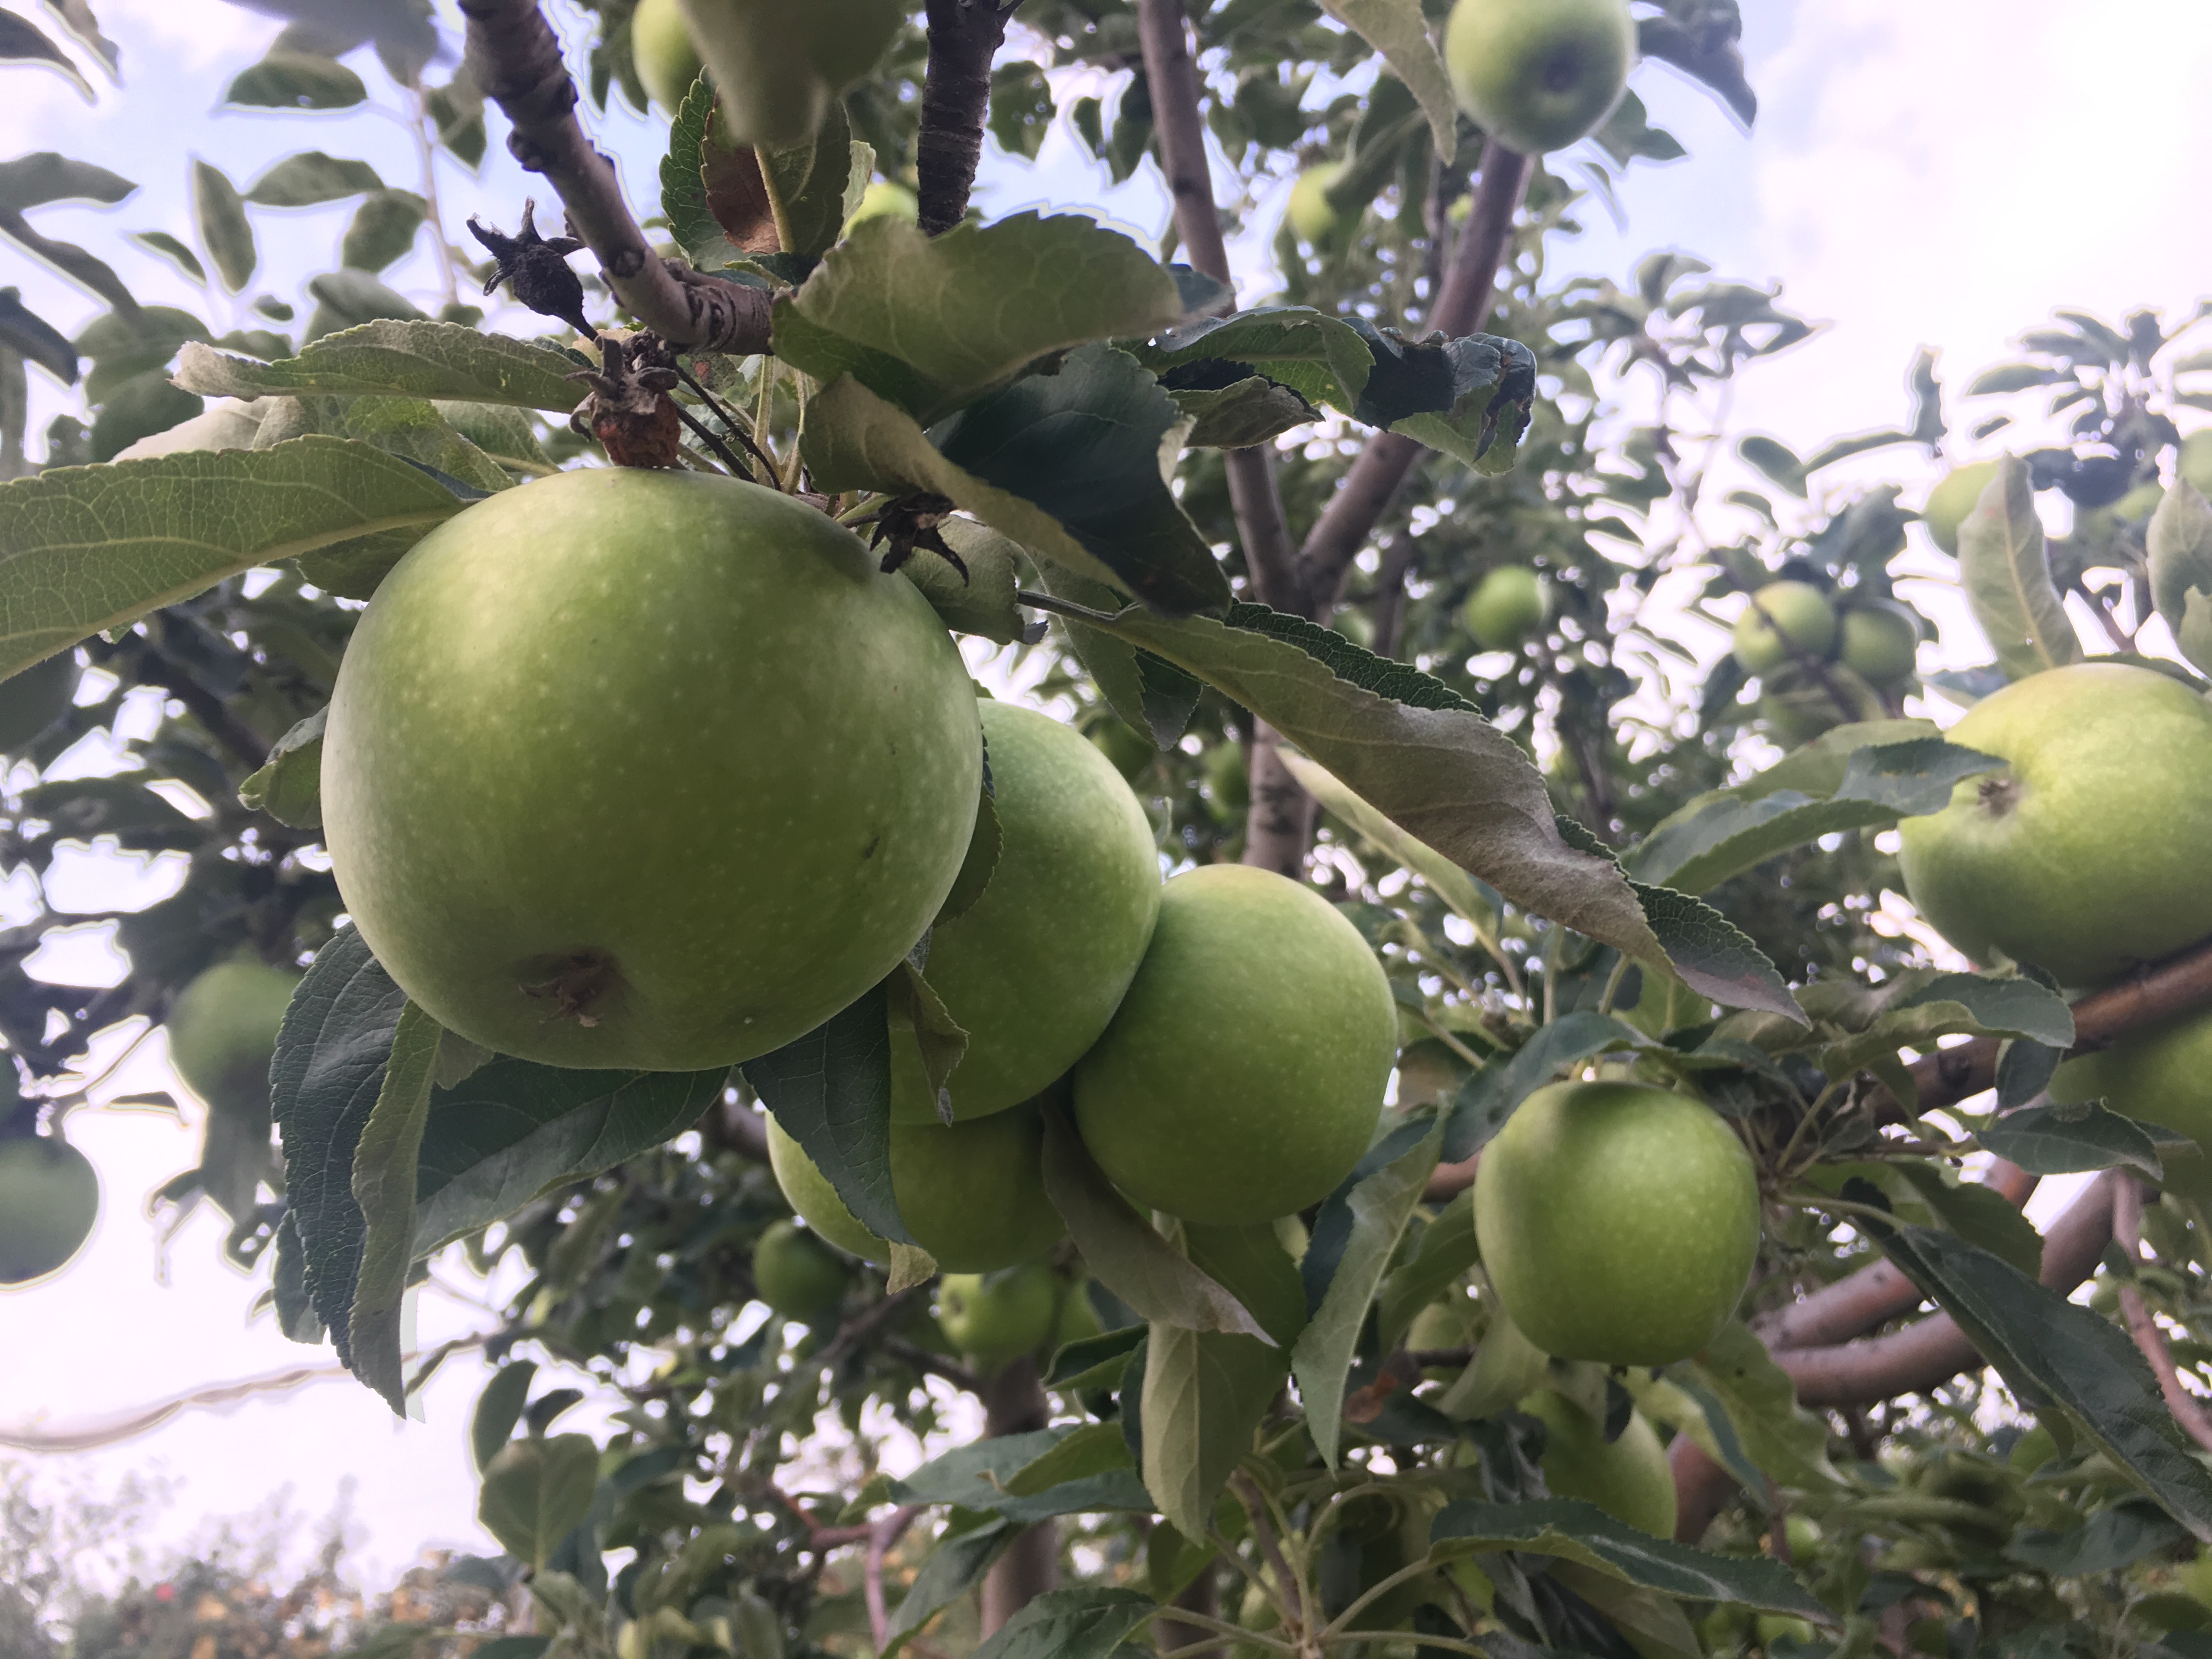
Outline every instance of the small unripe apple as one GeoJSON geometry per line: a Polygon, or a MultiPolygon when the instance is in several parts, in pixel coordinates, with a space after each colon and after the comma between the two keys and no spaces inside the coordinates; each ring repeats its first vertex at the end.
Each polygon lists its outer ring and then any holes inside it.
{"type": "Polygon", "coordinates": [[[1330,240],[1342,227],[1339,215],[1328,199],[1328,191],[1345,171],[1343,161],[1328,161],[1317,164],[1302,173],[1293,185],[1287,205],[1287,219],[1300,239],[1310,246],[1320,247],[1330,240]]]}
{"type": "Polygon", "coordinates": [[[650,96],[664,112],[672,115],[678,109],[702,71],[702,62],[676,0],[640,0],[630,21],[633,60],[640,79],[650,96]]]}
{"type": "Polygon", "coordinates": [[[1486,650],[1512,650],[1541,629],[1547,617],[1547,597],[1540,580],[1534,570],[1523,565],[1502,565],[1489,570],[1468,598],[1462,610],[1462,622],[1473,639],[1486,650]]]}
{"type": "Polygon", "coordinates": [[[1519,1409],[1544,1421],[1547,1432],[1540,1465],[1553,1496],[1585,1500],[1624,1522],[1661,1538],[1673,1538],[1678,1497],[1666,1453],[1652,1425],[1638,1413],[1632,1412],[1627,1425],[1613,1442],[1605,1440],[1602,1425],[1579,1406],[1555,1390],[1544,1389],[1521,1400],[1519,1409]]]}
{"type": "Polygon", "coordinates": [[[1071,1284],[1063,1283],[1060,1286],[1059,1312],[1052,1332],[1051,1345],[1054,1349],[1103,1334],[1104,1329],[1085,1283],[1079,1279],[1071,1284]]]}
{"type": "Polygon", "coordinates": [[[1916,668],[1919,631],[1914,622],[1899,610],[1883,605],[1856,606],[1842,613],[1839,655],[1841,663],[1873,685],[1885,688],[1897,685],[1910,678],[1916,668]]]}
{"type": "MultiPolygon", "coordinates": [[[[1462,1291],[1455,1290],[1424,1307],[1413,1321],[1404,1338],[1404,1347],[1413,1352],[1455,1350],[1472,1346],[1476,1338],[1479,1322],[1477,1304],[1462,1291]]],[[[1424,1376],[1431,1381],[1447,1381],[1458,1375],[1458,1368],[1449,1364],[1425,1367],[1424,1376]]]]}
{"type": "Polygon", "coordinates": [[[1152,942],[1111,1024],[1074,1070],[1076,1113],[1081,1136],[1107,1175],[1139,1204],[1206,1224],[1250,1224],[1291,1213],[1328,1195],[1365,1152],[1382,1107],[1398,1042],[1395,1006],[1383,970],[1355,927],[1310,888],[1255,866],[1214,864],[1178,875],[1165,886],[1152,942]]]}
{"type": "Polygon", "coordinates": [[[1038,1261],[989,1274],[949,1274],[941,1282],[939,1296],[939,1325],[956,1349],[987,1368],[994,1370],[1042,1346],[1053,1331],[1060,1292],[1059,1284],[1050,1267],[1038,1261]]]}
{"type": "Polygon", "coordinates": [[[2051,1101],[2060,1105],[2100,1099],[2115,1112],[2176,1131],[2194,1139],[2202,1150],[2195,1156],[2168,1154],[2162,1160],[2166,1188],[2201,1202],[2212,1198],[2212,1012],[2197,1010],[2124,1034],[2106,1048],[2064,1061],[2050,1082],[2051,1101]]]}
{"type": "Polygon", "coordinates": [[[1921,514],[1931,538],[1942,550],[1955,558],[1959,550],[1958,530],[1963,520],[1978,504],[1988,487],[1996,478],[1998,469],[1996,460],[1969,463],[1952,471],[1931,489],[1921,514]]]}
{"type": "Polygon", "coordinates": [[[1747,674],[1762,674],[1805,657],[1825,659],[1836,644],[1838,629],[1836,612],[1822,590],[1802,581],[1784,580],[1766,584],[1755,592],[1735,625],[1732,652],[1747,674]]]}
{"type": "Polygon", "coordinates": [[[0,1285],[18,1285],[45,1277],[65,1266],[87,1243],[97,1216],[100,1195],[98,1178],[92,1164],[81,1151],[53,1135],[0,1138],[0,1285]]]}
{"type": "Polygon", "coordinates": [[[216,1109],[266,1112],[269,1096],[269,1068],[280,1025],[300,975],[294,971],[271,966],[256,957],[243,957],[210,967],[186,986],[173,1003],[167,1023],[170,1058],[182,1080],[204,1102],[216,1109]]]}
{"type": "MultiPolygon", "coordinates": [[[[1040,1256],[1065,1234],[1065,1224],[1044,1191],[1040,1165],[1042,1127],[1035,1111],[1018,1110],[950,1125],[894,1123],[890,1129],[890,1168],[894,1195],[914,1239],[948,1272],[988,1273],[1040,1256]]],[[[860,1224],[795,1141],[771,1118],[767,1127],[771,1165],[787,1200],[813,1231],[843,1250],[881,1266],[890,1261],[890,1245],[860,1224]]]]}
{"type": "Polygon", "coordinates": [[[2178,477],[2209,497],[2212,497],[2212,428],[2206,428],[2189,434],[2179,446],[2177,469],[2178,477]]]}
{"type": "Polygon", "coordinates": [[[851,1279],[848,1263],[811,1233],[786,1220],[771,1224],[754,1248],[751,1264],[753,1279],[761,1301],[784,1318],[812,1323],[829,1320],[842,1303],[851,1279]]]}
{"type": "Polygon", "coordinates": [[[854,227],[869,219],[893,217],[909,224],[919,222],[919,202],[914,191],[901,183],[887,179],[875,179],[866,187],[860,201],[847,222],[843,234],[849,234],[854,227]]]}
{"type": "Polygon", "coordinates": [[[1209,796],[1216,817],[1225,823],[1234,823],[1246,816],[1250,803],[1249,758],[1244,746],[1231,738],[1206,751],[1204,767],[1209,796]]]}
{"type": "Polygon", "coordinates": [[[1485,1150],[1474,1189],[1476,1230],[1483,1263],[1508,1316],[1538,1348],[1559,1358],[1656,1367],[1689,1357],[1705,1346],[1735,1310],[1757,1253],[1760,1232],[1758,1182],[1748,1152],[1722,1118],[1696,1100],[1645,1085],[1601,1082],[1553,1084],[1528,1097],[1485,1150]]]}
{"type": "Polygon", "coordinates": [[[1487,134],[1515,150],[1534,156],[1565,148],[1598,129],[1619,102],[1637,57],[1637,31],[1625,0],[1457,0],[1446,25],[1443,51],[1455,94],[1462,109],[1487,134]]]}
{"type": "Polygon", "coordinates": [[[2212,866],[2185,827],[2212,822],[2212,704],[2185,685],[2154,671],[2112,662],[2087,662],[2033,674],[1983,699],[1946,733],[1948,742],[2002,758],[2003,769],[1962,780],[1942,812],[1901,820],[1899,862],[1911,900],[1929,923],[1966,956],[1988,965],[1997,953],[2048,971],[2068,987],[2093,987],[2212,935],[2212,866]]]}

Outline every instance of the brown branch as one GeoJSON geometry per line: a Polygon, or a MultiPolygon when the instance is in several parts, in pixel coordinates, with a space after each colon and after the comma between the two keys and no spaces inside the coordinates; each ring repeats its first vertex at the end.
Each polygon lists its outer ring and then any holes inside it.
{"type": "Polygon", "coordinates": [[[1179,240],[1194,268],[1224,283],[1231,281],[1218,210],[1215,204],[1204,143],[1200,83],[1190,51],[1183,0],[1138,0],[1138,28],[1164,173],[1171,193],[1179,240]]]}
{"type": "Polygon", "coordinates": [[[975,1372],[940,1355],[933,1353],[906,1340],[894,1338],[886,1340],[882,1346],[884,1352],[926,1374],[936,1376],[965,1391],[974,1393],[980,1391],[981,1381],[975,1372]]]}
{"type": "MultiPolygon", "coordinates": [[[[980,1596],[981,1634],[988,1638],[1036,1596],[1059,1586],[1058,1532],[1053,1521],[1048,1518],[1035,1523],[1018,1535],[987,1572],[980,1596]]],[[[1033,1360],[1018,1359],[985,1381],[979,1393],[986,1412],[985,1432],[988,1438],[1030,1432],[1047,1427],[1052,1410],[1033,1360]]]]}
{"type": "Polygon", "coordinates": [[[889,1619],[884,1589],[884,1569],[888,1553],[921,1512],[920,1506],[902,1506],[869,1528],[869,1545],[864,1575],[864,1595],[873,1646],[880,1652],[889,1643],[889,1619]]]}
{"type": "Polygon", "coordinates": [[[921,102],[917,149],[919,224],[925,234],[939,235],[963,221],[978,165],[989,97],[991,64],[1014,8],[994,0],[928,0],[927,6],[927,64],[921,102]]]}
{"type": "Polygon", "coordinates": [[[766,290],[747,288],[672,264],[655,257],[624,199],[611,161],[592,145],[574,115],[578,93],[563,62],[558,41],[533,0],[459,0],[466,22],[466,65],[487,95],[497,103],[512,125],[507,148],[526,170],[544,175],[564,203],[570,230],[596,258],[615,296],[644,326],[676,345],[741,354],[762,354],[769,349],[770,297],[766,290]]]}
{"type": "MultiPolygon", "coordinates": [[[[2132,1337],[2157,1377],[2172,1416],[2199,1446],[2212,1450],[2212,1418],[2208,1418],[2203,1402],[2185,1387],[2164,1334],[2132,1282],[2118,1285],[2119,1304],[2132,1337]]],[[[2135,1180],[2123,1177],[2117,1182],[2113,1204],[2113,1237],[2131,1266],[2141,1260],[2141,1188],[2135,1180]]]]}

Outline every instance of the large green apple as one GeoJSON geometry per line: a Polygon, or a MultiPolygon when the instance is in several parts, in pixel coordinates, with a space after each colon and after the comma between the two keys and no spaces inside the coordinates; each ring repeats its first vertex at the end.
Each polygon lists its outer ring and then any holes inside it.
{"type": "Polygon", "coordinates": [[[1519,1401],[1519,1409],[1544,1421],[1547,1433],[1540,1465],[1553,1496],[1587,1501],[1619,1520],[1661,1538],[1672,1539],[1676,1521],[1677,1495],[1666,1452],[1650,1421],[1633,1411],[1621,1435],[1608,1443],[1602,1428],[1583,1407],[1555,1390],[1544,1389],[1519,1401]]]}
{"type": "Polygon", "coordinates": [[[948,1274],[939,1284],[939,1325],[957,1351],[993,1370],[1042,1347],[1053,1334],[1062,1285],[1048,1264],[1033,1261],[992,1274],[948,1274]]]}
{"type": "Polygon", "coordinates": [[[2201,1202],[2212,1200],[2212,1012],[2197,1010],[2127,1034],[2107,1048],[2064,1061],[2051,1079],[2050,1099],[2059,1105],[2101,1099],[2114,1111],[2188,1135],[2204,1150],[2197,1156],[2166,1156],[2163,1160],[2166,1187],[2201,1202]]]}
{"type": "Polygon", "coordinates": [[[81,674],[73,652],[64,650],[0,681],[0,755],[15,755],[51,726],[73,705],[81,674]]]}
{"type": "Polygon", "coordinates": [[[1756,1255],[1760,1231],[1758,1182],[1751,1159],[1735,1134],[1707,1107],[1680,1094],[1634,1083],[1555,1083],[1529,1096],[1483,1152],[1474,1200],[1480,1257],[1509,1318],[1538,1348],[1560,1358],[1657,1367],[1702,1350],[1735,1310],[1756,1255]]]}
{"type": "Polygon", "coordinates": [[[566,1066],[703,1070],[766,1053],[811,1030],[879,981],[916,943],[950,890],[972,836],[982,755],[973,684],[945,628],[911,581],[882,574],[860,540],[801,502],[747,483],[704,474],[596,469],[561,473],[479,501],[428,536],[385,578],[351,639],[331,704],[321,767],[324,833],[346,907],[384,968],[440,1024],[496,1052],[566,1066]]]}
{"type": "Polygon", "coordinates": [[[1486,650],[1515,650],[1544,626],[1548,609],[1547,595],[1537,573],[1525,565],[1510,564],[1492,568],[1471,592],[1462,609],[1462,622],[1473,639],[1486,650]]]}
{"type": "Polygon", "coordinates": [[[680,10],[717,87],[719,118],[737,143],[780,146],[804,144],[818,131],[833,97],[870,69],[904,20],[903,0],[678,0],[680,10]]]}
{"type": "Polygon", "coordinates": [[[812,1233],[786,1221],[777,1221],[766,1229],[752,1251],[751,1271],[757,1296],[769,1309],[786,1318],[813,1323],[827,1320],[841,1305],[852,1277],[846,1261],[812,1233]]]}
{"type": "Polygon", "coordinates": [[[179,1076],[195,1094],[214,1109],[266,1112],[269,1095],[269,1070],[279,1027],[300,975],[252,957],[215,964],[191,981],[173,1001],[167,1022],[170,1057],[179,1076]]]}
{"type": "Polygon", "coordinates": [[[676,0],[641,0],[631,17],[632,56],[639,77],[654,102],[672,116],[679,107],[702,70],[702,62],[676,0]]]}
{"type": "Polygon", "coordinates": [[[1109,1177],[1139,1204],[1199,1223],[1246,1225],[1291,1213],[1329,1194],[1367,1150],[1397,1049],[1395,1006],[1382,969],[1355,927],[1310,888],[1256,866],[1209,864],[1176,877],[1165,886],[1152,942],[1112,1024],[1073,1072],[1079,1133],[1109,1177]]]}
{"type": "Polygon", "coordinates": [[[2212,867],[2186,828],[2212,821],[2212,706],[2187,686],[2153,670],[2094,661],[2037,673],[1984,698],[1945,734],[1950,742],[2003,759],[2003,769],[1963,780],[1942,812],[1902,820],[1899,860],[1910,898],[1925,918],[1966,955],[1987,963],[1995,951],[2045,969],[2069,987],[2094,986],[2212,934],[2212,867]]]}
{"type": "Polygon", "coordinates": [[[1309,168],[1301,174],[1293,185],[1286,208],[1288,220],[1298,237],[1310,246],[1319,247],[1329,242],[1342,227],[1342,221],[1327,193],[1345,171],[1344,161],[1326,161],[1309,168]]]}
{"type": "MultiPolygon", "coordinates": [[[[891,1125],[890,1164],[894,1194],[913,1237],[948,1272],[989,1273],[1034,1260],[1065,1235],[1065,1224],[1044,1190],[1041,1170],[1042,1124],[1035,1111],[1019,1110],[949,1125],[891,1125]]],[[[850,1254],[880,1265],[889,1263],[891,1247],[858,1221],[799,1145],[771,1119],[768,1129],[771,1165],[787,1201],[817,1234],[850,1254]]]]}
{"type": "Polygon", "coordinates": [[[1838,656],[1841,663],[1875,687],[1894,687],[1910,678],[1916,669],[1919,630],[1913,620],[1897,607],[1879,604],[1853,607],[1842,614],[1838,656]]]}
{"type": "Polygon", "coordinates": [[[1984,493],[1997,476],[1997,463],[1993,460],[1970,463],[1955,468],[1931,489],[1921,514],[1932,539],[1943,552],[1955,557],[1959,550],[1958,530],[1963,520],[1978,504],[1984,493]]]}
{"type": "Polygon", "coordinates": [[[1564,149],[1596,131],[1620,100],[1637,55],[1637,31],[1625,0],[1457,0],[1445,27],[1443,55],[1458,103],[1485,131],[1514,150],[1533,155],[1564,149]]]}
{"type": "Polygon", "coordinates": [[[1836,643],[1839,623],[1827,596],[1811,584],[1793,580],[1771,582],[1758,589],[1734,626],[1733,651],[1736,660],[1748,674],[1763,674],[1796,661],[1801,653],[1815,659],[1826,658],[1836,643]]]}
{"type": "MultiPolygon", "coordinates": [[[[986,889],[970,908],[932,929],[926,963],[927,981],[969,1037],[965,1053],[947,1080],[954,1115],[964,1119],[1002,1111],[1035,1097],[1066,1072],[1103,1032],[1146,952],[1158,911],[1161,880],[1152,830],[1142,807],[1110,762],[1077,731],[1036,712],[1008,703],[984,700],[980,709],[992,775],[1000,852],[986,889]]],[[[908,1044],[892,1101],[896,1120],[937,1121],[917,1052],[908,1044]]]]}
{"type": "Polygon", "coordinates": [[[56,1137],[32,1135],[0,1139],[0,1285],[21,1285],[58,1271],[76,1255],[88,1238],[97,1216],[100,1194],[96,1172],[81,1151],[56,1137]]]}

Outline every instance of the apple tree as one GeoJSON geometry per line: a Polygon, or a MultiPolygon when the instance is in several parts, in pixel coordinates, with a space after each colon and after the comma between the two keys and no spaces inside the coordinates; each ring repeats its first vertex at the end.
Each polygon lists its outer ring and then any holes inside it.
{"type": "Polygon", "coordinates": [[[468,1434],[497,1558],[456,1571],[529,1587],[535,1626],[498,1655],[1172,1654],[2105,1654],[2145,1644],[2203,1659],[2212,1497],[2203,1366],[2212,890],[2187,829],[2204,820],[2212,544],[2195,321],[2069,313],[1950,397],[1923,356],[1900,425],[1813,448],[1726,429],[1727,391],[1812,333],[1770,290],[1661,252],[1618,282],[1557,275],[1583,216],[1682,146],[1648,119],[1638,78],[1678,71],[1755,121],[1728,1],[995,0],[594,0],[573,69],[535,0],[465,0],[463,68],[434,82],[435,25],[404,0],[331,20],[307,6],[225,98],[261,108],[351,106],[371,48],[420,132],[428,179],[472,168],[495,131],[544,187],[532,205],[482,204],[457,248],[434,202],[317,149],[279,156],[244,188],[196,162],[191,233],[143,238],[210,293],[251,291],[268,207],[358,198],[337,267],[225,336],[29,226],[41,203],[127,194],[127,179],[55,154],[0,163],[1,230],[108,306],[71,340],[17,303],[0,318],[0,708],[11,855],[37,876],[72,842],[184,856],[173,897],[104,915],[131,968],[112,988],[59,985],[26,967],[58,912],[12,933],[0,993],[16,1093],[0,1129],[0,1267],[15,1282],[56,1269],[89,1225],[66,1117],[91,1103],[90,1045],[128,1020],[159,1024],[207,1116],[204,1158],[160,1197],[219,1206],[271,1316],[400,1408],[448,1353],[407,1352],[404,1310],[433,1258],[524,1265],[468,1434]],[[1011,167],[1065,120],[1115,179],[1157,166],[1175,219],[1149,251],[1079,211],[983,216],[969,202],[987,137],[1011,167]],[[585,125],[615,96],[667,118],[659,216],[642,220],[585,125]],[[1931,557],[1987,635],[1988,664],[1919,675],[1931,557]],[[1956,465],[1920,513],[1828,469],[1893,448],[1956,465]],[[1282,194],[1277,293],[1247,306],[1227,249],[1282,194]],[[110,776],[48,768],[132,706],[161,716],[110,776]],[[565,1431],[556,1361],[620,1402],[609,1436],[565,1431]],[[435,314],[379,276],[428,234],[445,277],[435,314]],[[82,397],[26,459],[27,364],[82,397]],[[2039,1181],[2075,1176],[2080,1196],[2042,1233],[2021,1212],[2039,1181]],[[462,276],[528,319],[489,330],[462,276]],[[928,1437],[920,1467],[884,1467],[896,1434],[928,1437]]]}

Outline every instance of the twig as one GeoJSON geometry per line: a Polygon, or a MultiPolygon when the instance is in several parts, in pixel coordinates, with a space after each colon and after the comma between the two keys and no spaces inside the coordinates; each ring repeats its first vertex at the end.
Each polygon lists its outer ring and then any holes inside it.
{"type": "MultiPolygon", "coordinates": [[[[2200,1447],[2212,1450],[2212,1419],[2208,1417],[2202,1402],[2185,1387],[2163,1333],[2132,1281],[2118,1285],[2120,1307],[2133,1339],[2159,1380],[2162,1394],[2175,1420],[2200,1447]]],[[[2142,1189],[2133,1179],[2120,1179],[2113,1197],[2113,1237],[2131,1266],[2141,1260],[2142,1189]]]]}
{"type": "Polygon", "coordinates": [[[927,0],[927,63],[921,102],[916,151],[920,228],[932,236],[952,228],[964,218],[981,154],[992,63],[1014,8],[998,0],[927,0]]]}
{"type": "Polygon", "coordinates": [[[974,1372],[940,1355],[932,1353],[913,1343],[895,1338],[887,1340],[882,1346],[883,1352],[927,1374],[936,1376],[969,1393],[977,1392],[981,1381],[974,1372]]]}
{"type": "Polygon", "coordinates": [[[829,1370],[881,1330],[896,1322],[926,1290],[926,1285],[916,1285],[889,1296],[858,1318],[842,1327],[830,1342],[813,1358],[815,1370],[829,1370]]]}
{"type": "Polygon", "coordinates": [[[920,1506],[902,1506],[873,1524],[869,1530],[868,1547],[864,1577],[864,1595],[873,1646],[880,1652],[889,1642],[889,1620],[884,1590],[884,1571],[886,1556],[921,1512],[920,1506]]]}
{"type": "Polygon", "coordinates": [[[1284,1612],[1303,1629],[1311,1624],[1304,1580],[1291,1571],[1266,1515],[1265,1494],[1241,1471],[1231,1477],[1230,1488],[1245,1510],[1263,1557],[1275,1575],[1283,1598],[1288,1602],[1284,1612]]]}
{"type": "Polygon", "coordinates": [[[750,433],[742,428],[732,412],[726,407],[678,361],[674,361],[672,355],[672,366],[684,385],[691,391],[721,422],[723,426],[766,471],[770,479],[777,476],[775,463],[757,445],[750,433]]]}
{"type": "Polygon", "coordinates": [[[513,124],[507,147],[524,169],[544,175],[564,203],[571,230],[596,258],[615,296],[643,325],[672,343],[748,356],[769,349],[769,294],[672,265],[654,257],[622,194],[612,163],[589,143],[574,117],[577,90],[562,61],[558,40],[541,15],[536,0],[459,0],[466,22],[466,64],[479,84],[513,124]]]}

